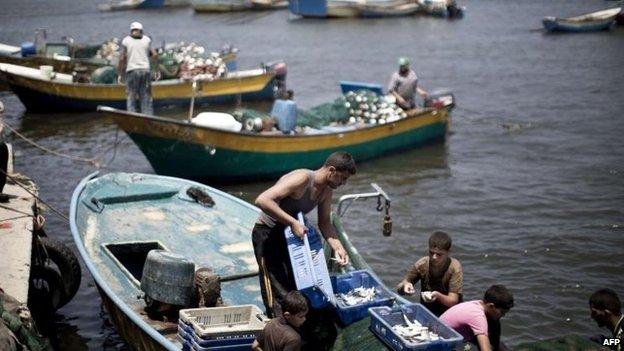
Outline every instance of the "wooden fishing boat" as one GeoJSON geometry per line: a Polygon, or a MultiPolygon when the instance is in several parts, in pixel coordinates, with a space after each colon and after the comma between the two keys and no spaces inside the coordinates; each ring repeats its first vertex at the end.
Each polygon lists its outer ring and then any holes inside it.
{"type": "Polygon", "coordinates": [[[407,16],[415,14],[419,10],[419,6],[416,2],[408,0],[379,0],[369,1],[347,0],[289,0],[289,9],[291,13],[304,17],[319,18],[345,18],[368,17],[374,18],[385,17],[407,16]]]}
{"type": "MultiPolygon", "coordinates": [[[[152,320],[144,313],[145,301],[136,297],[145,294],[139,287],[148,250],[160,249],[179,254],[194,262],[196,268],[210,267],[221,276],[222,285],[221,294],[226,305],[254,304],[264,311],[260,291],[257,266],[251,241],[251,232],[259,212],[257,208],[228,194],[207,186],[176,178],[142,174],[113,173],[102,176],[91,175],[82,180],[73,193],[70,211],[70,226],[76,246],[97,287],[112,322],[118,332],[134,350],[180,350],[182,346],[177,338],[177,323],[152,320]],[[194,201],[186,194],[189,187],[197,187],[214,201],[214,207],[209,208],[194,201]]],[[[386,350],[385,346],[368,330],[370,319],[366,318],[339,330],[334,350],[386,350]]],[[[332,222],[350,258],[350,265],[346,270],[371,269],[350,242],[338,215],[333,213],[332,222]]],[[[338,271],[330,260],[328,264],[330,271],[338,271]]],[[[406,303],[401,297],[395,296],[397,302],[406,303]]],[[[370,193],[356,196],[371,197],[370,193]]]]}
{"type": "Polygon", "coordinates": [[[359,6],[359,15],[362,17],[370,17],[374,18],[381,17],[408,16],[415,14],[418,10],[419,6],[416,2],[410,1],[369,1],[359,6]]]}
{"type": "Polygon", "coordinates": [[[191,5],[196,12],[224,12],[247,11],[256,11],[269,10],[284,9],[288,6],[288,2],[284,0],[192,0],[191,5]]]}
{"type": "MultiPolygon", "coordinates": [[[[5,80],[29,111],[45,113],[60,111],[65,112],[95,111],[98,105],[106,105],[124,109],[126,105],[126,87],[122,84],[108,84],[74,83],[71,75],[56,73],[52,77],[43,76],[40,70],[22,66],[7,64],[0,64],[0,79],[5,80]]],[[[170,106],[170,105],[187,106],[194,95],[196,103],[227,104],[239,101],[270,100],[274,98],[276,83],[276,74],[268,67],[257,69],[232,72],[227,73],[226,77],[210,81],[206,80],[197,81],[196,88],[192,87],[194,82],[175,79],[157,81],[152,83],[152,95],[155,107],[170,106]]]]}
{"type": "Polygon", "coordinates": [[[108,3],[100,4],[98,6],[99,11],[108,11],[131,10],[135,9],[158,8],[164,7],[187,6],[190,4],[190,0],[124,0],[120,1],[112,1],[108,3]]]}
{"type": "Polygon", "coordinates": [[[552,32],[556,31],[567,32],[588,32],[606,30],[612,27],[616,21],[616,17],[622,10],[620,7],[594,12],[575,17],[563,18],[548,16],[543,19],[543,24],[546,30],[552,32]]]}
{"type": "Polygon", "coordinates": [[[429,108],[411,111],[408,117],[394,122],[381,125],[350,126],[343,128],[330,127],[318,134],[270,134],[234,132],[206,127],[185,121],[133,113],[108,107],[99,107],[98,111],[106,113],[120,128],[124,130],[143,152],[157,174],[169,175],[190,179],[225,183],[275,178],[293,169],[300,168],[314,168],[320,166],[329,154],[338,150],[349,151],[357,161],[383,156],[394,152],[419,146],[445,137],[450,121],[450,112],[446,108],[436,109],[429,108]]]}

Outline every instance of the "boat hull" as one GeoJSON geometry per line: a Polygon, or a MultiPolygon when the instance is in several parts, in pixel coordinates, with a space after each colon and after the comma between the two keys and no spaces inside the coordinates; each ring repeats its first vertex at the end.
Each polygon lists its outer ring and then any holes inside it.
{"type": "Polygon", "coordinates": [[[552,32],[590,32],[606,30],[611,28],[616,22],[616,18],[621,12],[622,8],[611,8],[613,9],[604,10],[569,18],[561,18],[550,16],[545,17],[542,21],[545,29],[552,32]]]}
{"type": "Polygon", "coordinates": [[[102,302],[109,315],[109,318],[116,330],[125,341],[135,350],[156,351],[164,351],[171,350],[158,342],[129,318],[113,301],[101,288],[97,283],[96,283],[102,302]]]}
{"type": "Polygon", "coordinates": [[[185,6],[189,5],[190,1],[188,0],[152,0],[132,1],[124,0],[126,1],[113,2],[101,4],[98,5],[98,9],[101,11],[118,11],[138,9],[172,7],[185,6]]]}
{"type": "Polygon", "coordinates": [[[580,23],[570,22],[560,19],[545,18],[543,21],[544,28],[548,31],[553,32],[591,32],[607,30],[613,26],[615,22],[613,19],[598,21],[594,21],[590,23],[580,23]]]}
{"type": "Polygon", "coordinates": [[[124,130],[143,152],[157,174],[167,175],[196,180],[223,183],[233,183],[276,178],[293,169],[300,168],[315,168],[321,166],[328,155],[335,151],[342,150],[351,153],[356,161],[362,161],[394,153],[444,139],[449,123],[450,116],[446,109],[425,111],[418,115],[389,124],[363,128],[358,130],[306,136],[265,136],[257,134],[234,133],[193,126],[183,122],[172,123],[171,120],[146,117],[131,118],[125,113],[110,113],[115,122],[124,130]]]}
{"type": "Polygon", "coordinates": [[[283,9],[289,6],[287,1],[273,2],[270,1],[266,2],[256,2],[248,0],[237,0],[235,1],[231,0],[227,1],[221,0],[194,0],[191,4],[195,12],[205,13],[218,12],[216,13],[225,12],[250,11],[257,11],[283,9]]]}
{"type": "MultiPolygon", "coordinates": [[[[118,108],[126,108],[126,86],[119,84],[94,84],[57,82],[10,73],[0,69],[0,77],[3,78],[29,111],[42,113],[57,112],[72,112],[95,111],[98,105],[106,105],[118,108]]],[[[274,98],[276,83],[274,73],[262,73],[256,75],[237,78],[229,78],[212,81],[203,81],[198,83],[199,87],[196,92],[195,104],[228,104],[240,101],[249,101],[270,100],[274,98]]],[[[152,84],[152,96],[155,107],[172,106],[188,106],[193,94],[192,83],[188,81],[176,81],[163,81],[152,84]]]]}

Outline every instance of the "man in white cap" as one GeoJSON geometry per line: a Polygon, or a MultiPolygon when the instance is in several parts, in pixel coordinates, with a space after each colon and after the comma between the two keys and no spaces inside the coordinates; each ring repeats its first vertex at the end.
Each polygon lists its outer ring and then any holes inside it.
{"type": "MultiPolygon", "coordinates": [[[[125,73],[125,78],[127,89],[127,110],[131,112],[139,112],[145,114],[153,114],[151,89],[150,55],[154,66],[157,67],[157,52],[151,48],[151,38],[143,34],[143,27],[141,23],[137,22],[133,22],[130,27],[130,35],[125,37],[121,43],[121,52],[118,70],[120,76],[125,73]]],[[[158,78],[158,71],[155,78],[158,78]]]]}
{"type": "Polygon", "coordinates": [[[416,74],[409,66],[409,59],[406,57],[400,57],[398,61],[399,67],[398,72],[394,72],[388,85],[388,93],[396,97],[397,105],[406,110],[415,108],[416,104],[415,96],[416,92],[424,98],[428,97],[428,93],[424,90],[418,87],[418,78],[416,74]]]}

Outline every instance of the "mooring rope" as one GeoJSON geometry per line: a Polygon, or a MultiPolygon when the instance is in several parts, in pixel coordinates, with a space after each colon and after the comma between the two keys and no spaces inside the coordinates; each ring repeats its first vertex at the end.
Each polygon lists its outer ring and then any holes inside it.
{"type": "Polygon", "coordinates": [[[0,121],[0,124],[8,129],[17,136],[35,147],[43,151],[57,156],[75,161],[81,162],[88,163],[98,168],[103,168],[100,161],[102,157],[112,149],[114,150],[113,158],[109,161],[105,167],[109,165],[114,159],[116,155],[116,149],[119,143],[118,138],[118,134],[119,128],[116,129],[115,142],[110,146],[103,151],[97,156],[92,158],[87,158],[78,156],[68,155],[64,153],[54,150],[48,148],[44,146],[39,144],[31,139],[25,136],[4,121],[0,121]]]}
{"type": "Polygon", "coordinates": [[[58,215],[62,218],[68,222],[69,222],[69,217],[63,213],[59,210],[52,206],[42,199],[37,195],[30,191],[27,187],[22,184],[15,178],[8,174],[4,170],[0,169],[0,172],[7,176],[8,179],[12,180],[12,181],[23,189],[32,196],[58,215]]]}

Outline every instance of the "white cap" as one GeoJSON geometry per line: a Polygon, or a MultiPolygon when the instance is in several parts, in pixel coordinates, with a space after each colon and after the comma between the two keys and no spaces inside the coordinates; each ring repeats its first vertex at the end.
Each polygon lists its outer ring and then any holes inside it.
{"type": "Polygon", "coordinates": [[[143,27],[141,23],[137,22],[133,22],[134,23],[131,23],[130,28],[131,32],[133,30],[143,30],[143,27]]]}

